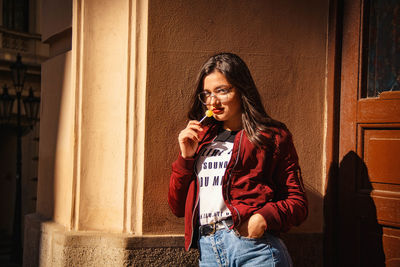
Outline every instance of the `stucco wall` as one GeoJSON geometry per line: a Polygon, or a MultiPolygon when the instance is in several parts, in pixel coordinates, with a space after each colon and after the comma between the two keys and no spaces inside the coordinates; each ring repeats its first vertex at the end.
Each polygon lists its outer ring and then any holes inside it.
{"type": "Polygon", "coordinates": [[[38,184],[38,191],[37,212],[48,218],[54,218],[55,221],[63,225],[69,226],[72,202],[72,187],[73,161],[73,104],[72,100],[74,95],[71,89],[71,76],[70,72],[71,62],[71,57],[70,53],[62,54],[50,59],[42,64],[42,74],[44,78],[42,84],[42,91],[41,124],[39,157],[38,184]]]}
{"type": "Polygon", "coordinates": [[[78,230],[101,230],[115,232],[122,232],[124,227],[125,197],[126,119],[127,87],[128,71],[129,1],[74,1],[74,6],[66,4],[62,1],[44,2],[43,9],[45,16],[43,25],[43,39],[50,44],[51,57],[43,66],[43,88],[42,123],[40,152],[38,213],[63,225],[78,230]],[[74,31],[71,37],[71,25],[74,31]]]}
{"type": "MultiPolygon", "coordinates": [[[[171,164],[178,154],[177,134],[187,123],[186,114],[198,70],[207,57],[219,51],[236,52],[247,62],[261,93],[267,110],[271,116],[286,123],[293,134],[310,202],[310,215],[308,221],[298,230],[301,234],[284,236],[300,255],[304,256],[306,248],[321,247],[322,239],[323,151],[326,43],[328,0],[300,2],[290,0],[280,1],[202,1],[120,0],[111,2],[107,0],[74,0],[72,7],[61,0],[43,0],[43,37],[50,45],[50,58],[43,66],[42,111],[37,213],[27,226],[28,240],[25,251],[32,252],[27,258],[51,254],[46,261],[51,262],[51,258],[70,257],[77,262],[96,262],[91,250],[86,250],[87,241],[95,247],[106,234],[112,239],[122,234],[125,242],[135,242],[144,235],[152,242],[150,247],[174,247],[183,245],[183,220],[175,218],[169,210],[167,203],[167,194],[171,164]],[[302,250],[297,249],[297,240],[309,240],[302,250]],[[56,244],[53,251],[40,244],[56,244]],[[41,228],[48,221],[54,228],[41,228]],[[71,243],[64,243],[69,237],[73,237],[71,243]],[[169,240],[163,243],[158,240],[169,240]]],[[[303,258],[316,262],[321,261],[321,250],[307,249],[315,255],[303,258]]],[[[119,260],[126,258],[119,252],[132,248],[125,246],[114,251],[119,260]]],[[[107,250],[110,254],[117,245],[111,242],[107,250]]]]}
{"type": "Polygon", "coordinates": [[[237,53],[247,62],[262,96],[267,111],[273,117],[286,123],[293,134],[303,172],[303,176],[310,201],[310,216],[306,223],[296,231],[307,232],[322,232],[322,202],[323,182],[322,169],[325,83],[326,39],[328,1],[227,1],[167,1],[155,0],[149,2],[148,58],[146,132],[143,233],[183,233],[183,220],[175,218],[169,210],[166,199],[171,164],[178,154],[177,135],[187,122],[186,115],[193,90],[197,72],[207,57],[217,52],[225,51],[237,53]]]}
{"type": "Polygon", "coordinates": [[[84,1],[83,15],[85,22],[81,26],[84,33],[79,41],[82,49],[81,68],[77,70],[81,84],[79,90],[81,94],[81,107],[79,112],[81,132],[79,148],[80,152],[79,189],[79,203],[78,228],[84,230],[104,230],[121,232],[123,227],[125,172],[126,114],[128,43],[128,11],[129,5],[127,1],[84,1]]]}
{"type": "Polygon", "coordinates": [[[73,219],[79,229],[94,230],[128,231],[161,234],[183,232],[183,220],[175,218],[169,210],[166,199],[171,164],[178,154],[177,134],[186,125],[186,114],[198,70],[207,57],[217,52],[228,51],[237,53],[247,62],[271,116],[286,123],[294,137],[310,202],[310,216],[299,232],[322,232],[322,213],[323,177],[322,173],[324,117],[326,34],[328,1],[311,1],[299,3],[289,0],[277,3],[272,1],[193,1],[167,1],[151,0],[145,15],[137,6],[121,1],[110,6],[99,5],[96,1],[84,1],[80,13],[76,13],[77,27],[74,31],[78,37],[71,37],[76,46],[71,60],[63,47],[58,51],[57,45],[61,39],[71,42],[67,29],[71,27],[72,6],[68,5],[68,13],[60,12],[64,6],[43,1],[44,22],[42,26],[44,39],[53,44],[51,49],[53,57],[44,65],[50,72],[44,82],[44,99],[54,93],[51,88],[54,84],[62,94],[78,88],[78,97],[66,94],[61,101],[68,101],[61,106],[49,98],[43,109],[59,113],[59,118],[43,117],[43,136],[50,134],[52,138],[41,139],[41,162],[38,207],[40,213],[49,217],[53,216],[53,204],[60,203],[60,222],[68,226],[73,219]],[[145,126],[144,163],[144,178],[137,170],[142,163],[139,150],[131,146],[140,147],[141,140],[129,137],[137,129],[145,126]],[[56,141],[61,148],[66,141],[71,150],[60,154],[74,159],[79,166],[67,167],[68,162],[52,157],[56,141]],[[54,200],[51,193],[59,190],[51,183],[65,179],[60,185],[69,189],[67,201],[59,193],[54,200]],[[141,32],[148,32],[147,52],[138,51],[141,32]],[[142,69],[146,76],[146,88],[136,87],[138,70],[142,69]],[[69,124],[69,131],[76,131],[68,137],[57,137],[59,128],[69,124]],[[140,16],[148,16],[148,30],[140,22],[133,27],[140,16]],[[59,161],[63,170],[57,174],[52,168],[59,161]],[[65,79],[72,79],[75,85],[65,85],[65,79]],[[144,182],[143,209],[140,189],[144,182]],[[145,52],[148,61],[137,61],[145,52]],[[146,112],[135,109],[145,103],[146,112]],[[134,189],[132,199],[128,193],[133,185],[134,189]],[[146,91],[146,98],[135,97],[146,91]],[[131,122],[138,115],[146,118],[131,122]],[[52,13],[65,14],[56,19],[52,13]],[[78,173],[72,174],[72,168],[77,168],[78,173]],[[46,150],[51,158],[46,161],[46,150]],[[74,193],[74,182],[79,190],[74,193]],[[76,205],[77,210],[73,211],[72,202],[76,205]],[[74,175],[78,177],[76,182],[72,181],[74,175]],[[75,135],[75,144],[70,140],[75,135]],[[78,108],[80,114],[74,114],[78,108]]]}
{"type": "Polygon", "coordinates": [[[42,31],[42,41],[50,45],[50,58],[42,64],[42,68],[41,109],[40,113],[41,121],[39,155],[37,202],[36,212],[47,218],[53,218],[56,222],[69,227],[71,223],[71,210],[73,198],[72,193],[73,151],[74,138],[73,134],[74,102],[73,104],[74,92],[72,91],[71,70],[71,53],[67,51],[55,51],[53,43],[62,39],[71,39],[64,36],[61,38],[56,38],[60,33],[71,27],[72,19],[72,4],[68,1],[56,1],[42,0],[39,12],[42,14],[40,28],[42,31]]]}

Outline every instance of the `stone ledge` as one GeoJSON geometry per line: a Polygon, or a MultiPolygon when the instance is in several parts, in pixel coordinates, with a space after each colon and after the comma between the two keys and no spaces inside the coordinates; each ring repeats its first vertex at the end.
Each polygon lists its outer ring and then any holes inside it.
{"type": "MultiPolygon", "coordinates": [[[[138,236],[124,234],[97,232],[69,231],[57,223],[45,219],[36,214],[29,214],[25,220],[24,266],[122,266],[197,266],[199,254],[197,250],[185,251],[183,247],[184,237],[180,235],[160,235],[138,236]]],[[[281,235],[292,257],[295,266],[323,266],[323,233],[288,233],[281,235]]]]}
{"type": "Polygon", "coordinates": [[[72,247],[80,247],[84,246],[87,247],[94,246],[92,247],[110,246],[117,248],[131,249],[142,248],[183,248],[184,240],[184,236],[137,236],[122,234],[116,234],[96,232],[77,232],[71,231],[69,232],[60,232],[54,233],[54,241],[61,245],[72,247]]]}
{"type": "Polygon", "coordinates": [[[195,249],[188,252],[183,249],[184,239],[183,235],[165,236],[161,235],[141,236],[135,236],[126,234],[80,231],[69,231],[62,226],[52,221],[49,221],[37,214],[31,214],[26,216],[25,221],[25,230],[24,259],[23,266],[139,266],[197,266],[198,258],[198,253],[195,249]]]}
{"type": "Polygon", "coordinates": [[[118,248],[134,249],[137,248],[161,248],[165,247],[174,248],[184,248],[184,235],[153,235],[137,236],[130,234],[114,233],[110,233],[91,231],[69,231],[59,224],[41,217],[39,214],[30,214],[25,217],[30,226],[40,230],[42,232],[51,233],[54,237],[54,241],[59,244],[63,244],[66,246],[74,247],[87,246],[112,246],[118,248]]]}

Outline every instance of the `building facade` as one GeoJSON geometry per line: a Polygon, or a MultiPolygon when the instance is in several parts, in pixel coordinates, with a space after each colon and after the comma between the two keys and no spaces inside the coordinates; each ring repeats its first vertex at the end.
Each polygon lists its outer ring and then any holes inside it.
{"type": "Polygon", "coordinates": [[[1,253],[0,265],[5,261],[9,261],[13,250],[13,234],[18,227],[22,233],[24,222],[24,215],[35,212],[37,195],[36,196],[38,176],[39,124],[38,122],[32,126],[27,124],[25,109],[23,105],[23,100],[28,97],[30,88],[36,98],[40,97],[41,79],[41,63],[48,58],[48,45],[41,42],[40,30],[40,22],[41,0],[24,1],[20,0],[13,1],[7,0],[0,0],[0,7],[0,111],[0,214],[0,227],[1,253]],[[21,194],[16,196],[17,150],[17,122],[16,118],[17,108],[16,92],[10,66],[16,63],[17,54],[21,55],[22,63],[27,66],[21,104],[23,135],[21,139],[22,143],[21,150],[22,156],[21,194]],[[10,116],[5,115],[3,98],[7,95],[14,99],[10,116]],[[15,223],[14,215],[16,208],[16,198],[20,199],[21,203],[20,213],[21,223],[15,223]]]}

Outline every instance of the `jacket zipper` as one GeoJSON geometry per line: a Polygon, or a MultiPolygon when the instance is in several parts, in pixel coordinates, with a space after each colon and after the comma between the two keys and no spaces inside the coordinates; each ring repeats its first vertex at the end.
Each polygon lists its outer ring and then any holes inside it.
{"type": "MultiPolygon", "coordinates": [[[[235,163],[230,172],[228,177],[226,193],[226,198],[228,201],[229,205],[233,207],[237,213],[238,215],[239,222],[238,225],[240,225],[241,220],[239,211],[232,205],[231,200],[229,197],[228,191],[229,191],[231,179],[232,173],[236,166],[239,160],[241,144],[243,135],[243,131],[242,129],[239,142],[238,153],[236,157],[235,163]]],[[[234,226],[233,224],[232,228],[234,226]]]]}
{"type": "MultiPolygon", "coordinates": [[[[194,161],[195,170],[196,188],[196,195],[197,193],[196,203],[193,210],[192,209],[191,227],[192,230],[190,243],[188,248],[190,248],[192,244],[193,239],[194,229],[193,221],[195,216],[194,216],[196,209],[198,205],[199,199],[199,188],[197,178],[198,180],[197,167],[196,169],[197,163],[197,158],[195,162],[194,161]]],[[[198,148],[198,151],[202,150],[201,149],[204,145],[212,143],[216,138],[215,136],[212,140],[206,143],[203,143],[201,147],[198,148]]]]}

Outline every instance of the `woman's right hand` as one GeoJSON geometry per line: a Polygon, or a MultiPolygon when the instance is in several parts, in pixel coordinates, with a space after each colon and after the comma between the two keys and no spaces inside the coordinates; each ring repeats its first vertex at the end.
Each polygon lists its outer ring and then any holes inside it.
{"type": "Polygon", "coordinates": [[[180,133],[178,137],[179,146],[181,151],[181,154],[183,158],[189,158],[193,157],[198,147],[199,139],[199,132],[203,131],[203,129],[198,121],[194,120],[188,122],[188,124],[185,129],[183,129],[180,133]]]}

